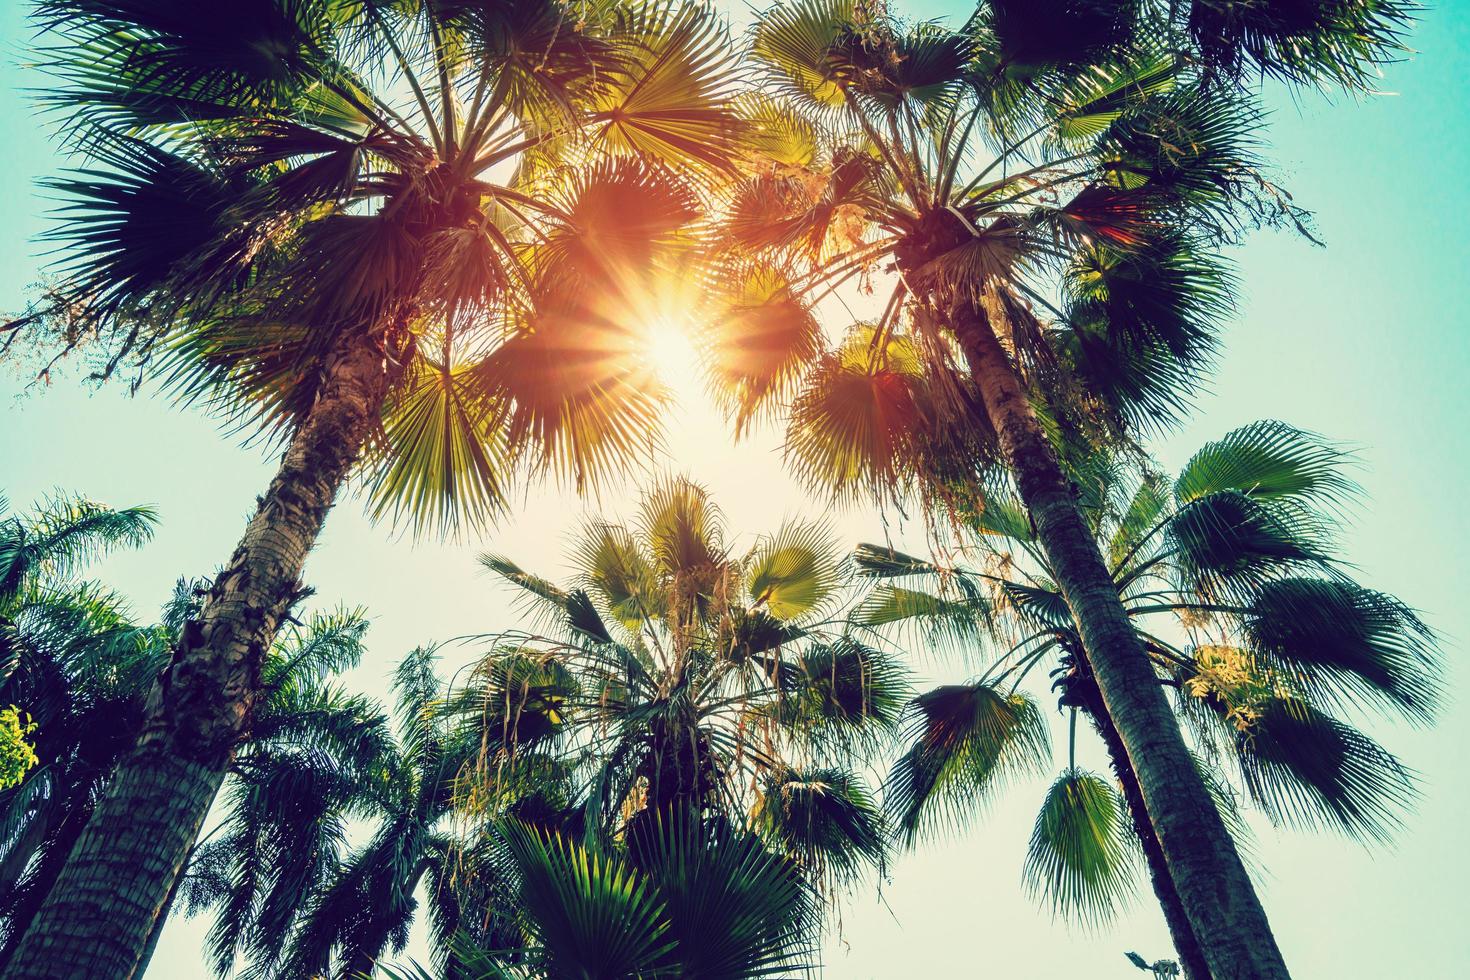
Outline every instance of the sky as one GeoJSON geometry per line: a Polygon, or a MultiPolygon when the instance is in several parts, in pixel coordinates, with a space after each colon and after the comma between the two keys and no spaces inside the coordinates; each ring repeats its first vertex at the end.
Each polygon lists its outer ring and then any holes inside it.
{"type": "MultiPolygon", "coordinates": [[[[1212,386],[1187,425],[1151,445],[1167,468],[1178,468],[1199,444],[1255,419],[1278,418],[1357,446],[1365,498],[1341,533],[1362,582],[1405,598],[1441,632],[1450,669],[1448,705],[1431,730],[1373,721],[1364,728],[1422,775],[1423,797],[1391,847],[1369,849],[1342,838],[1274,828],[1256,819],[1253,857],[1260,893],[1288,964],[1299,978],[1454,977],[1470,971],[1464,820],[1470,801],[1462,748],[1470,742],[1470,715],[1460,694],[1470,614],[1462,589],[1470,518],[1459,494],[1470,482],[1465,430],[1470,421],[1470,320],[1465,263],[1470,253],[1470,111],[1460,70],[1470,52],[1470,6],[1446,3],[1428,12],[1411,40],[1418,53],[1386,72],[1383,95],[1353,99],[1272,91],[1267,155],[1298,203],[1314,211],[1323,248],[1286,234],[1259,233],[1233,252],[1243,291],[1212,386]]],[[[640,485],[667,472],[682,472],[707,486],[745,541],[791,516],[825,516],[843,542],[882,539],[886,525],[873,508],[834,509],[809,497],[782,470],[777,433],[765,430],[732,447],[717,412],[686,382],[676,353],[670,366],[680,407],[671,414],[665,450],[590,501],[548,483],[525,487],[511,514],[473,541],[420,540],[367,520],[360,500],[347,495],[334,511],[306,570],[316,606],[365,605],[372,617],[367,657],[346,683],[381,697],[391,665],[412,646],[506,627],[516,622],[510,594],[480,571],[475,556],[492,549],[544,573],[562,576],[568,536],[584,514],[630,516],[640,485]]],[[[94,574],[130,597],[140,618],[152,615],[178,576],[207,574],[228,557],[275,461],[200,413],[147,393],[131,398],[119,387],[89,391],[67,376],[41,389],[0,371],[0,490],[18,507],[58,487],[115,505],[152,504],[163,520],[151,545],[100,562],[94,574]]],[[[1105,927],[1084,930],[1052,919],[1020,887],[1020,867],[1046,778],[1015,785],[963,834],[896,860],[883,887],[859,889],[846,901],[824,955],[826,977],[1142,977],[1121,954],[1169,955],[1167,932],[1145,884],[1130,910],[1105,927]]],[[[0,182],[0,311],[19,310],[44,264],[45,195],[34,182],[64,166],[23,91],[40,81],[24,64],[22,5],[10,1],[0,11],[0,131],[9,177],[0,182]]],[[[199,950],[207,920],[175,917],[165,929],[149,978],[195,978],[207,974],[199,950]]],[[[894,4],[913,18],[960,14],[961,4],[894,4]]],[[[450,643],[443,652],[446,673],[472,659],[474,648],[450,643]]]]}

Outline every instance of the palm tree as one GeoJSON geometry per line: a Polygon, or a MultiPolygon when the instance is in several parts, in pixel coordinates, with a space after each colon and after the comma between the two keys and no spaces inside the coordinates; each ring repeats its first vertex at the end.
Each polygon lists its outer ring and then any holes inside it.
{"type": "Polygon", "coordinates": [[[250,718],[261,657],[300,594],[300,571],[339,490],[355,469],[368,477],[378,512],[443,523],[493,507],[514,459],[588,479],[644,435],[659,393],[626,353],[629,276],[655,268],[676,230],[694,216],[694,194],[675,172],[719,165],[728,128],[721,28],[708,9],[692,4],[266,0],[204,8],[186,1],[38,0],[39,60],[56,81],[48,99],[85,168],[52,184],[68,202],[55,237],[67,251],[64,313],[103,348],[103,376],[130,364],[282,441],[281,465],[241,540],[182,638],[132,756],[123,764],[14,966],[15,976],[129,976],[250,718]]]}
{"type": "Polygon", "coordinates": [[[1139,773],[1191,913],[1224,975],[1284,976],[1286,972],[1250,883],[1156,691],[1146,681],[1147,661],[1108,582],[1047,436],[1092,439],[1121,422],[1156,424],[1181,409],[1228,301],[1228,277],[1199,247],[1262,221],[1287,223],[1308,234],[1306,215],[1260,175],[1245,137],[1254,122],[1247,77],[1256,72],[1296,83],[1363,87],[1378,65],[1398,55],[1414,4],[1314,2],[1283,7],[1243,2],[982,3],[958,32],[930,23],[905,29],[882,4],[853,0],[795,0],[767,10],[752,32],[752,53],[777,104],[754,107],[753,172],[731,200],[732,279],[737,288],[716,341],[716,377],[729,388],[741,423],[770,396],[788,393],[817,354],[810,385],[798,400],[789,443],[806,474],[850,489],[860,477],[889,484],[919,475],[929,490],[972,496],[975,463],[997,457],[1010,469],[1081,628],[1130,752],[1146,763],[1139,773]],[[873,272],[899,274],[877,325],[824,356],[811,306],[850,278],[871,291],[873,272]],[[752,365],[726,337],[754,333],[767,357],[752,365]],[[922,344],[887,342],[905,320],[922,344]],[[963,384],[948,367],[954,345],[968,365],[963,384]]]}
{"type": "MultiPolygon", "coordinates": [[[[182,887],[188,913],[214,912],[208,945],[215,970],[221,977],[232,975],[238,959],[247,960],[251,977],[370,976],[382,954],[401,951],[418,908],[417,890],[426,884],[430,926],[445,940],[467,924],[458,903],[471,892],[458,884],[465,850],[456,818],[460,781],[479,751],[479,736],[443,710],[447,691],[435,671],[437,656],[431,648],[418,648],[401,661],[394,674],[395,709],[393,729],[375,708],[363,707],[361,716],[375,719],[368,731],[323,729],[310,712],[292,711],[312,725],[310,734],[247,747],[235,766],[227,792],[228,806],[213,837],[198,846],[182,887]],[[364,844],[349,846],[347,831],[367,834],[364,844]]],[[[295,696],[310,700],[330,696],[304,685],[295,696]]],[[[542,771],[541,795],[553,797],[552,774],[542,771]]]]}
{"type": "Polygon", "coordinates": [[[679,478],[649,490],[632,526],[595,522],[585,526],[572,556],[580,576],[566,588],[530,573],[502,556],[486,555],[483,563],[524,591],[552,629],[499,635],[457,704],[480,724],[486,742],[476,781],[494,788],[502,768],[530,755],[560,760],[572,773],[586,831],[610,839],[669,813],[704,813],[751,827],[819,882],[842,883],[878,865],[882,858],[882,829],[877,808],[852,765],[880,747],[891,732],[907,690],[902,673],[883,649],[858,641],[842,628],[844,570],[829,536],[818,525],[793,521],[741,553],[728,542],[721,514],[701,487],[679,478]]]}
{"type": "MultiPolygon", "coordinates": [[[[511,820],[497,826],[492,837],[497,865],[505,876],[506,916],[522,936],[515,949],[481,949],[460,935],[451,943],[459,967],[453,975],[468,980],[523,978],[724,977],[733,980],[800,973],[811,969],[820,925],[820,904],[797,863],[768,849],[759,837],[722,820],[704,820],[686,811],[648,823],[627,842],[592,844],[511,820]]],[[[439,975],[416,965],[408,970],[387,969],[392,980],[428,980],[439,975]]]]}
{"type": "Polygon", "coordinates": [[[136,547],[149,540],[157,517],[151,509],[143,507],[116,510],[76,495],[58,494],[37,504],[30,516],[8,514],[9,502],[0,493],[0,668],[8,675],[22,651],[17,639],[28,617],[45,617],[50,610],[47,602],[58,602],[80,585],[76,576],[81,567],[116,547],[136,547]]]}
{"type": "Polygon", "coordinates": [[[1165,424],[1184,408],[1230,302],[1231,276],[1211,250],[1253,224],[1272,221],[1305,228],[1305,216],[1262,175],[1251,143],[1258,116],[1250,101],[1176,46],[1180,33],[1145,30],[1128,17],[1123,29],[1079,50],[1023,50],[1021,4],[983,4],[960,30],[899,24],[877,5],[838,0],[802,0],[769,9],[753,29],[751,50],[773,100],[752,109],[751,165],[728,204],[726,278],[737,285],[714,332],[716,374],[743,422],[779,396],[793,398],[787,445],[798,467],[809,479],[852,493],[871,487],[923,490],[931,499],[978,507],[976,470],[997,460],[1010,472],[1088,650],[1100,688],[1133,762],[1183,900],[1218,976],[1282,977],[1287,974],[1250,880],[1150,670],[1058,457],[1058,446],[1113,440],[1128,429],[1165,424]],[[858,324],[834,350],[825,351],[813,307],[852,279],[871,292],[879,278],[891,287],[876,323],[858,324]],[[766,356],[754,365],[741,356],[742,336],[755,333],[766,356]]]}
{"type": "Polygon", "coordinates": [[[0,794],[4,817],[3,868],[0,872],[0,916],[4,922],[0,962],[9,961],[22,934],[51,888],[118,762],[136,737],[147,692],[166,661],[167,650],[154,629],[135,625],[119,597],[99,586],[83,583],[24,611],[16,632],[19,650],[0,694],[7,704],[21,705],[36,727],[37,764],[19,784],[0,794]]]}
{"type": "Polygon", "coordinates": [[[114,547],[141,546],[151,535],[156,516],[146,508],[114,510],[79,496],[59,494],[38,504],[30,515],[11,514],[0,496],[0,699],[17,723],[17,734],[25,738],[23,766],[0,794],[0,963],[4,960],[59,863],[85,820],[87,811],[100,769],[104,770],[128,714],[110,697],[113,682],[89,683],[85,678],[135,678],[141,632],[128,622],[121,602],[108,590],[79,577],[85,565],[114,547]]]}
{"type": "MultiPolygon", "coordinates": [[[[37,727],[38,766],[17,787],[0,794],[0,806],[6,830],[0,849],[0,965],[9,961],[32,919],[50,893],[76,841],[135,739],[145,714],[148,693],[165,665],[181,628],[205,591],[203,584],[180,582],[158,625],[134,626],[118,598],[93,586],[72,591],[64,609],[53,603],[43,620],[34,610],[26,615],[17,665],[0,689],[0,697],[23,704],[37,727]]],[[[372,717],[361,700],[321,686],[328,675],[357,664],[367,622],[360,610],[316,614],[304,625],[287,627],[264,660],[261,701],[241,761],[286,744],[301,752],[331,737],[353,746],[372,734],[372,717]]],[[[149,943],[155,941],[164,921],[161,915],[149,943]]]]}
{"type": "MultiPolygon", "coordinates": [[[[1274,421],[1240,428],[1201,448],[1171,482],[1150,468],[1131,478],[1130,468],[1100,452],[1073,468],[1095,538],[1105,550],[1117,591],[1148,651],[1158,685],[1175,690],[1175,709],[1210,773],[1233,766],[1242,795],[1276,822],[1336,829],[1358,839],[1383,840],[1415,793],[1413,775],[1382,747],[1331,712],[1374,706],[1422,723],[1432,718],[1442,673],[1432,633],[1400,600],[1358,585],[1336,559],[1332,539],[1339,507],[1354,495],[1342,451],[1312,435],[1274,421]]],[[[866,574],[885,580],[864,604],[857,621],[876,628],[908,624],[929,637],[971,645],[989,632],[1005,649],[975,681],[928,691],[910,705],[909,749],[893,769],[884,797],[899,833],[911,842],[938,822],[962,821],[1008,772],[1045,765],[1050,755],[1040,708],[1019,687],[1045,668],[1072,720],[1067,766],[1047,793],[1026,862],[1026,882],[1061,912],[1097,919],[1130,892],[1134,857],[1143,856],[1187,975],[1211,976],[1144,804],[1137,775],[1098,687],[1076,626],[1017,498],[1001,488],[972,519],[963,553],[980,568],[945,567],[884,548],[863,545],[856,560],[866,574]],[[1075,764],[1075,718],[1080,711],[1103,741],[1119,788],[1075,764]],[[898,579],[928,584],[918,589],[891,584],[898,579]]],[[[1232,809],[1236,793],[1218,792],[1223,808],[1232,809]]]]}
{"type": "MultiPolygon", "coordinates": [[[[435,675],[433,650],[416,650],[397,668],[397,735],[363,749],[288,745],[283,753],[250,752],[237,768],[220,834],[199,847],[184,888],[190,910],[216,913],[210,939],[215,968],[223,977],[242,956],[257,976],[370,975],[385,955],[401,951],[424,893],[428,921],[445,969],[465,972],[489,950],[510,950],[527,963],[548,955],[549,939],[515,910],[527,870],[507,871],[507,846],[521,859],[578,860],[584,846],[604,855],[673,818],[743,823],[763,836],[804,880],[848,880],[881,858],[882,831],[876,806],[855,775],[837,765],[836,750],[871,744],[894,723],[907,689],[878,650],[825,634],[840,580],[837,551],[817,527],[793,523],[742,556],[727,554],[721,517],[700,488],[673,480],[647,495],[637,530],[599,523],[589,524],[575,553],[585,578],[565,590],[493,555],[484,562],[535,600],[547,631],[501,633],[466,683],[449,688],[435,675]],[[372,827],[361,847],[347,848],[343,828],[365,820],[372,827]]],[[[698,906],[671,902],[648,913],[675,918],[698,906]]]]}

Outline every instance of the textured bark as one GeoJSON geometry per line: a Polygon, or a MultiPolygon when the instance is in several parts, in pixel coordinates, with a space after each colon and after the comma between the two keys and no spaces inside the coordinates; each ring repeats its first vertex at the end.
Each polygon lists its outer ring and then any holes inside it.
{"type": "Polygon", "coordinates": [[[5,976],[19,980],[125,980],[142,971],[150,938],[226,772],[233,751],[247,729],[263,657],[288,611],[302,594],[300,574],[331,507],[378,418],[387,387],[385,358],[371,341],[358,336],[328,357],[315,403],[302,420],[267,491],[230,560],[219,573],[195,620],[187,624],[169,665],[151,691],[140,740],[119,767],[46,902],[25,935],[5,976]]]}
{"type": "Polygon", "coordinates": [[[1065,475],[1031,405],[1014,365],[999,341],[989,317],[1005,315],[998,295],[991,289],[983,307],[962,299],[952,308],[950,324],[959,339],[1021,497],[1035,524],[1037,536],[1076,621],[1102,697],[1137,777],[1149,819],[1156,832],[1174,882],[1214,980],[1277,980],[1289,975],[1266,918],[1230,836],[1184,742],[1178,726],[1065,475]]]}
{"type": "Polygon", "coordinates": [[[1121,738],[1097,695],[1095,684],[1091,685],[1090,697],[1084,698],[1085,709],[1091,723],[1106,746],[1114,774],[1117,778],[1128,806],[1132,824],[1144,855],[1154,893],[1160,905],[1186,980],[1212,980],[1209,969],[1169,870],[1163,850],[1147,814],[1141,789],[1121,738]]]}
{"type": "Polygon", "coordinates": [[[142,980],[177,900],[179,889],[185,878],[185,873],[193,854],[192,846],[190,856],[186,858],[180,874],[176,875],[173,885],[160,911],[156,917],[151,931],[131,980],[142,980]]]}

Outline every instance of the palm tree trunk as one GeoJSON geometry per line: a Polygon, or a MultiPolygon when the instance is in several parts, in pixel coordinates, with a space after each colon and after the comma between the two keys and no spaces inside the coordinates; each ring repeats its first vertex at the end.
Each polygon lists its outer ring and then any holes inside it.
{"type": "Polygon", "coordinates": [[[316,401],[298,426],[276,474],[229,562],[219,573],[196,619],[187,624],[169,665],[151,690],[142,736],[119,767],[46,902],[22,940],[7,975],[10,980],[124,980],[140,971],[151,934],[220,786],[235,747],[247,728],[262,660],[283,619],[302,594],[301,572],[329,511],[380,414],[387,387],[385,359],[373,342],[360,334],[342,344],[326,361],[316,401]]]}
{"type": "Polygon", "coordinates": [[[1213,980],[1171,875],[1160,843],[1147,814],[1137,776],[1129,762],[1122,739],[1096,694],[1095,685],[1091,685],[1093,696],[1085,708],[1090,721],[1106,746],[1113,771],[1119,782],[1130,813],[1132,823],[1143,852],[1154,892],[1160,905],[1186,980],[1213,980]]]}
{"type": "Polygon", "coordinates": [[[1137,776],[1148,817],[1157,834],[1172,877],[1214,980],[1285,980],[1289,974],[1238,853],[1188,749],[1066,477],[1030,403],[1022,381],[992,327],[993,319],[1006,315],[999,294],[990,287],[983,306],[961,300],[949,321],[961,344],[1020,495],[1035,523],[1037,536],[1077,623],[1103,700],[1137,776]]]}
{"type": "Polygon", "coordinates": [[[134,973],[129,980],[142,980],[175,904],[180,886],[185,879],[185,873],[193,852],[192,847],[190,856],[186,858],[183,866],[185,870],[177,875],[161,909],[155,920],[134,973]]]}

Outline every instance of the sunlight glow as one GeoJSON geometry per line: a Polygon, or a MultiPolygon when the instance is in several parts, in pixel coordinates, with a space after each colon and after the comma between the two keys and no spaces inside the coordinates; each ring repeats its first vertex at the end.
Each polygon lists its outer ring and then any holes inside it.
{"type": "Polygon", "coordinates": [[[643,359],[658,381],[667,388],[680,403],[686,405],[705,397],[705,373],[693,339],[694,325],[688,317],[673,313],[666,313],[652,317],[644,328],[641,340],[643,359]]]}

